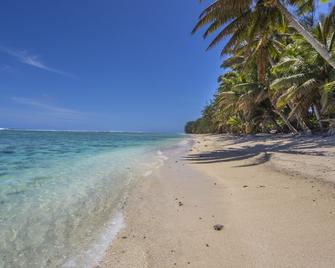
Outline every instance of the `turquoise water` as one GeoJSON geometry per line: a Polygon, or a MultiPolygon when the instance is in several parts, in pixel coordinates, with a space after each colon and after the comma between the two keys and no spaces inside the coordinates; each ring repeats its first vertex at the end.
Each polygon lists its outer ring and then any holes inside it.
{"type": "Polygon", "coordinates": [[[180,135],[133,133],[54,132],[20,131],[4,130],[0,132],[0,267],[88,267],[96,263],[122,223],[122,215],[119,210],[126,192],[136,178],[144,176],[164,162],[163,150],[177,144],[184,138],[180,135]]]}

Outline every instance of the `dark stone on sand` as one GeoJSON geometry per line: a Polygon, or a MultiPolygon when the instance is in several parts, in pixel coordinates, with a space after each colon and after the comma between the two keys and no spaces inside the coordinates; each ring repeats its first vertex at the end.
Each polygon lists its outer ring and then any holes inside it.
{"type": "Polygon", "coordinates": [[[209,247],[209,244],[206,244],[206,247],[209,247]]]}
{"type": "Polygon", "coordinates": [[[214,230],[219,231],[221,231],[222,230],[224,226],[221,224],[217,224],[213,226],[214,230]]]}
{"type": "Polygon", "coordinates": [[[214,185],[217,185],[217,183],[214,183],[214,185]]]}
{"type": "Polygon", "coordinates": [[[127,239],[127,236],[123,236],[122,239],[127,239]]]}
{"type": "Polygon", "coordinates": [[[179,206],[183,206],[183,203],[179,201],[178,205],[179,203],[179,206]]]}
{"type": "Polygon", "coordinates": [[[248,186],[249,185],[244,185],[243,188],[247,188],[248,186]]]}

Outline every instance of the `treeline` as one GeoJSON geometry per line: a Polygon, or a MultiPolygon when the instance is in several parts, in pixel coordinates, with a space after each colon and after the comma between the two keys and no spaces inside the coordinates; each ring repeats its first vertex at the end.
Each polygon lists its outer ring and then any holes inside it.
{"type": "Polygon", "coordinates": [[[268,0],[249,1],[245,0],[218,0],[204,10],[194,31],[208,24],[204,37],[216,32],[216,36],[209,46],[209,49],[225,38],[226,42],[221,54],[226,57],[222,65],[225,71],[218,79],[218,87],[211,103],[203,109],[202,117],[195,121],[188,122],[185,127],[185,133],[227,133],[242,134],[278,132],[309,133],[313,131],[327,131],[331,134],[335,134],[335,63],[334,59],[335,49],[335,11],[334,2],[328,1],[329,13],[321,16],[316,12],[316,7],[319,1],[306,0],[290,1],[268,0]],[[290,4],[290,10],[294,8],[294,15],[287,10],[290,4]]]}

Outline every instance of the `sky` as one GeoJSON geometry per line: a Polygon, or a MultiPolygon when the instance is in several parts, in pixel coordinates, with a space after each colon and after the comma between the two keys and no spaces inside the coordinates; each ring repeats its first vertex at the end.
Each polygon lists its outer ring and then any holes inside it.
{"type": "Polygon", "coordinates": [[[0,127],[8,128],[39,129],[137,131],[158,131],[179,132],[183,130],[185,122],[197,118],[200,114],[202,108],[210,99],[216,87],[217,76],[222,72],[219,67],[221,61],[218,50],[205,52],[206,44],[200,34],[192,36],[191,31],[203,7],[197,0],[142,1],[132,0],[60,0],[56,1],[34,0],[2,0],[0,12],[0,92],[0,127]]]}
{"type": "Polygon", "coordinates": [[[0,127],[7,128],[34,129],[130,131],[182,132],[185,122],[200,117],[202,107],[209,102],[216,88],[217,78],[223,71],[219,67],[222,60],[219,56],[219,48],[204,52],[208,43],[202,39],[201,34],[191,35],[191,31],[201,11],[210,1],[201,4],[196,0],[143,1],[131,0],[60,0],[56,1],[36,0],[2,0],[0,12],[0,127]]]}

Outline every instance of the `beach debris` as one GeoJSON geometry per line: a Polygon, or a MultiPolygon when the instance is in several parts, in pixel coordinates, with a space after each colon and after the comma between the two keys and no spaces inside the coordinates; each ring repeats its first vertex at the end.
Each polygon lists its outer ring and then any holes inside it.
{"type": "Polygon", "coordinates": [[[258,188],[265,188],[267,186],[261,185],[259,185],[258,188]]]}
{"type": "Polygon", "coordinates": [[[180,200],[178,204],[179,206],[183,206],[183,204],[180,200]]]}
{"type": "Polygon", "coordinates": [[[248,186],[249,185],[244,185],[243,188],[247,188],[248,186]]]}
{"type": "Polygon", "coordinates": [[[143,236],[143,239],[146,239],[146,236],[143,236]]]}
{"type": "Polygon", "coordinates": [[[206,244],[206,247],[209,247],[209,244],[206,244]]]}
{"type": "Polygon", "coordinates": [[[127,236],[122,236],[124,237],[120,237],[123,239],[127,239],[127,236]]]}
{"type": "Polygon", "coordinates": [[[202,220],[202,217],[199,217],[199,220],[202,220]]]}
{"type": "Polygon", "coordinates": [[[214,230],[219,231],[221,231],[222,230],[224,226],[221,224],[217,224],[213,226],[214,230]]]}
{"type": "Polygon", "coordinates": [[[216,181],[214,184],[215,185],[217,185],[216,181]]]}

